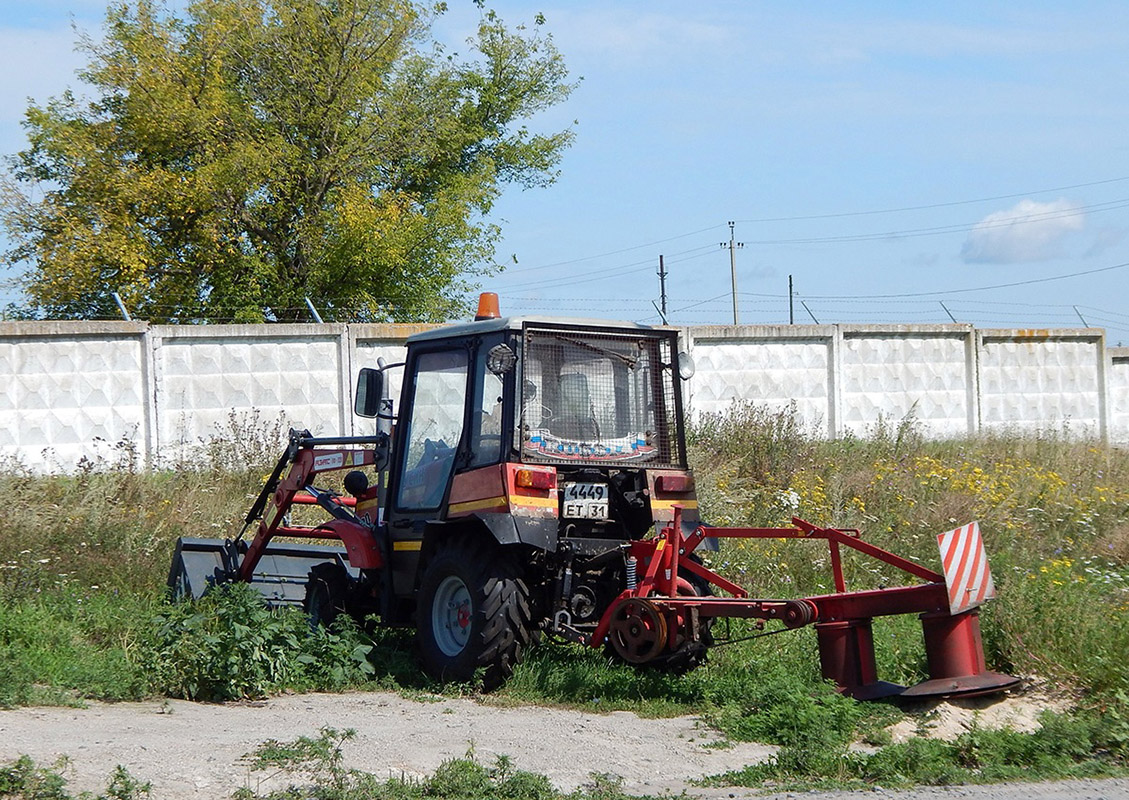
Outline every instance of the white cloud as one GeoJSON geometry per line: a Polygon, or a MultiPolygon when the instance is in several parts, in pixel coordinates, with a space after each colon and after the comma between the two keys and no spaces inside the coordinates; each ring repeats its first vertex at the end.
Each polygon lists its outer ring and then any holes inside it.
{"type": "Polygon", "coordinates": [[[1010,209],[989,214],[974,226],[962,247],[961,256],[966,263],[1019,263],[1049,260],[1062,255],[1064,241],[1070,234],[1080,232],[1085,226],[1084,212],[1078,205],[1061,198],[1053,202],[1043,203],[1025,199],[1010,209]]]}
{"type": "Polygon", "coordinates": [[[715,55],[720,51],[729,52],[739,44],[739,38],[731,27],[708,18],[694,19],[685,14],[647,12],[598,5],[592,8],[567,11],[559,10],[549,15],[549,28],[566,54],[596,55],[601,59],[620,66],[645,66],[657,63],[693,61],[715,55]]]}

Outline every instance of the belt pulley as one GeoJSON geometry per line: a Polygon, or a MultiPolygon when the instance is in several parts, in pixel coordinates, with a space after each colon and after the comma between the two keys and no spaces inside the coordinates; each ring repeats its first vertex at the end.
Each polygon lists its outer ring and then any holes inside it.
{"type": "Polygon", "coordinates": [[[668,627],[663,612],[653,603],[643,598],[625,598],[618,601],[612,612],[608,632],[608,640],[615,651],[624,661],[634,664],[644,664],[658,657],[667,647],[668,627]]]}

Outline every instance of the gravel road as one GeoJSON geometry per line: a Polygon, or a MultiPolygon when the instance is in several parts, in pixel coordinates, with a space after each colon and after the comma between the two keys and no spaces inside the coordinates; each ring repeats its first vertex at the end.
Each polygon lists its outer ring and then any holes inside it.
{"type": "MultiPolygon", "coordinates": [[[[689,780],[758,762],[772,755],[772,747],[743,743],[722,750],[708,747],[719,736],[693,718],[642,719],[624,711],[603,715],[536,707],[496,708],[461,699],[437,698],[432,702],[411,701],[390,693],[361,693],[341,695],[287,695],[259,703],[208,705],[179,701],[90,705],[87,709],[29,708],[0,711],[0,762],[6,763],[24,753],[46,766],[62,755],[70,759],[65,771],[71,791],[104,789],[107,776],[116,764],[124,765],[134,777],[152,782],[155,800],[220,800],[242,785],[261,790],[278,785],[270,777],[250,772],[239,758],[266,739],[286,740],[315,733],[324,726],[356,729],[357,737],[345,745],[346,764],[382,776],[425,776],[447,759],[461,757],[472,749],[480,763],[492,765],[496,755],[508,755],[516,767],[543,774],[564,791],[589,783],[592,772],[618,775],[628,793],[677,794],[685,789],[690,795],[717,800],[756,796],[748,789],[700,789],[687,785],[689,780]]],[[[801,793],[771,796],[814,799],[880,797],[914,800],[973,798],[980,800],[1129,800],[1129,779],[1012,786],[962,787],[894,792],[801,793]]]]}

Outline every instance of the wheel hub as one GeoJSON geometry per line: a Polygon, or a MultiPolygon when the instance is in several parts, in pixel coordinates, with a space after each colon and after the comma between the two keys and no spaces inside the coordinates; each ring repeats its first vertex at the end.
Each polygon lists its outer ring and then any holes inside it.
{"type": "Polygon", "coordinates": [[[444,655],[452,658],[462,652],[469,642],[471,633],[472,609],[470,593],[465,583],[458,576],[450,575],[441,581],[435,593],[431,611],[431,619],[435,642],[444,655]]]}

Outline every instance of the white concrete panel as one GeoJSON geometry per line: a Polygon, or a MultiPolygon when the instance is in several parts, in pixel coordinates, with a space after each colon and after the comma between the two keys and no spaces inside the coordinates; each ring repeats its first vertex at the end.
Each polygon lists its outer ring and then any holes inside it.
{"type": "Polygon", "coordinates": [[[793,338],[750,341],[694,338],[692,354],[698,370],[690,382],[690,410],[695,414],[724,412],[736,401],[748,401],[775,407],[785,407],[794,402],[801,420],[818,430],[826,431],[831,418],[830,393],[831,339],[805,339],[793,338]]]}
{"type": "MultiPolygon", "coordinates": [[[[352,387],[359,367],[403,361],[405,337],[426,327],[407,325],[313,325],[178,327],[128,323],[41,323],[0,323],[0,456],[16,457],[37,471],[73,469],[79,458],[114,458],[113,443],[131,439],[143,457],[159,446],[161,458],[174,459],[180,445],[196,445],[214,435],[229,435],[229,416],[257,413],[262,426],[284,418],[286,426],[308,427],[314,434],[371,433],[371,422],[352,417],[352,387]]],[[[1129,348],[1103,349],[1101,331],[970,331],[955,326],[887,328],[860,326],[709,326],[684,330],[698,367],[688,386],[692,413],[723,412],[737,399],[781,408],[794,402],[802,419],[825,433],[863,431],[880,417],[899,420],[912,411],[931,435],[961,435],[971,427],[1043,430],[1067,427],[1078,435],[1098,435],[1102,424],[1103,405],[1110,440],[1129,443],[1129,348]],[[966,336],[977,339],[975,370],[967,364],[966,336]]],[[[403,370],[388,372],[390,393],[398,403],[403,370]]]]}
{"type": "Polygon", "coordinates": [[[1109,437],[1111,442],[1129,444],[1129,348],[1113,348],[1111,355],[1111,364],[1107,374],[1108,378],[1109,418],[1110,422],[1109,437]]]}
{"type": "MultiPolygon", "coordinates": [[[[401,341],[381,338],[379,339],[356,339],[353,343],[353,350],[351,355],[352,373],[346,381],[349,389],[347,415],[350,421],[350,432],[354,435],[372,435],[377,429],[377,421],[356,416],[352,411],[355,400],[356,379],[360,369],[365,367],[376,368],[381,357],[388,365],[404,363],[408,349],[401,341]]],[[[385,379],[393,405],[393,412],[398,413],[404,371],[403,367],[393,367],[385,372],[385,379]]]]}
{"type": "Polygon", "coordinates": [[[1040,334],[999,337],[984,333],[979,356],[982,429],[1050,430],[1066,428],[1073,434],[1098,436],[1100,430],[1101,402],[1100,340],[1089,337],[1062,337],[1040,334]]]}
{"type": "Polygon", "coordinates": [[[840,432],[863,434],[881,419],[894,424],[911,417],[919,421],[927,435],[946,437],[969,434],[971,394],[970,389],[971,374],[967,361],[967,335],[917,334],[886,335],[875,333],[859,335],[845,334],[842,342],[840,358],[840,432]]]}
{"type": "Polygon", "coordinates": [[[341,377],[345,369],[341,356],[340,338],[336,335],[317,337],[289,335],[281,331],[278,335],[260,334],[215,338],[200,336],[164,336],[154,356],[158,378],[157,398],[159,439],[163,458],[171,457],[170,449],[195,445],[214,436],[227,434],[230,414],[245,415],[255,410],[265,425],[283,418],[286,426],[308,429],[313,435],[341,435],[342,404],[349,402],[341,392],[341,377]]]}
{"type": "MultiPolygon", "coordinates": [[[[385,339],[373,340],[358,340],[355,345],[353,360],[353,375],[350,379],[350,386],[355,388],[356,374],[360,368],[366,367],[377,368],[378,359],[383,358],[387,365],[403,363],[407,354],[407,348],[403,343],[385,339]]],[[[404,372],[403,367],[395,367],[385,372],[391,396],[396,405],[399,400],[404,372]]]]}
{"type": "Polygon", "coordinates": [[[57,335],[43,336],[0,337],[0,382],[0,455],[15,458],[36,471],[71,470],[81,458],[113,458],[113,445],[127,440],[144,453],[146,415],[141,336],[126,337],[57,335]]]}

